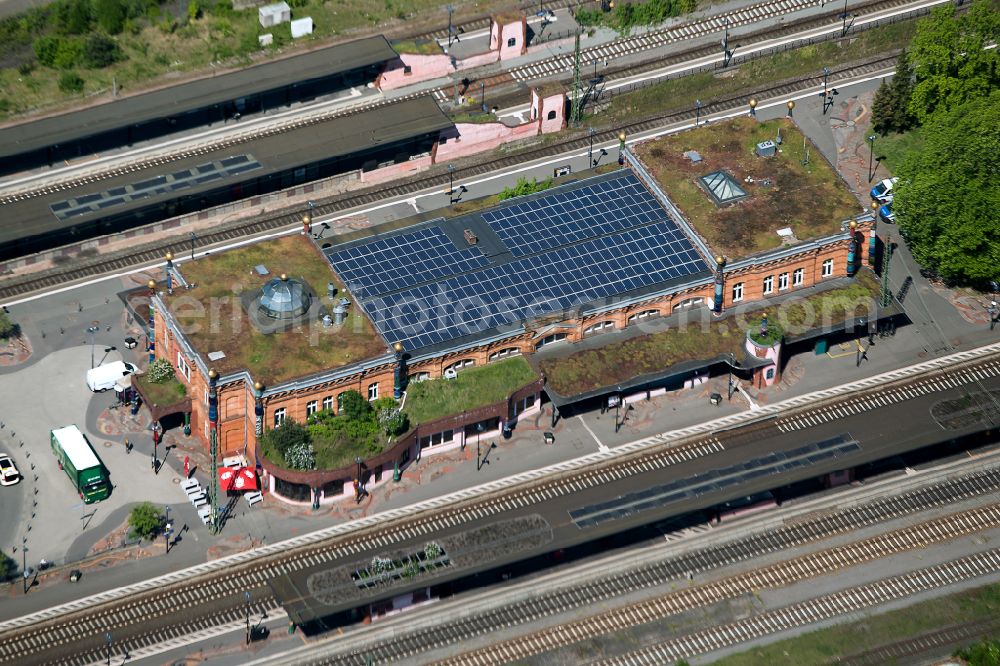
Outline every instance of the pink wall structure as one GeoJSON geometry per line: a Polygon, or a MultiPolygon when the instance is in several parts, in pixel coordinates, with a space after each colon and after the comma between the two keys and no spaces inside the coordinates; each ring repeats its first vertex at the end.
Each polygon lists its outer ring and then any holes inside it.
{"type": "Polygon", "coordinates": [[[499,60],[505,60],[524,55],[527,51],[527,21],[523,15],[518,17],[510,15],[499,15],[491,17],[490,40],[490,49],[499,52],[499,60]],[[508,45],[509,40],[513,40],[513,45],[508,45]]]}
{"type": "Polygon", "coordinates": [[[763,388],[777,383],[781,379],[780,368],[782,344],[780,341],[771,346],[765,346],[759,345],[752,341],[748,335],[745,341],[746,350],[757,357],[771,361],[772,365],[754,370],[752,382],[758,388],[763,388]],[[771,376],[768,378],[769,370],[771,376]]]}
{"type": "Polygon", "coordinates": [[[431,55],[401,54],[398,58],[388,63],[385,70],[376,80],[375,86],[382,91],[391,90],[419,82],[449,76],[455,69],[449,55],[431,55]],[[406,67],[410,67],[410,74],[405,73],[406,67]]]}
{"type": "Polygon", "coordinates": [[[484,53],[471,56],[457,62],[457,69],[467,69],[493,63],[498,61],[498,54],[495,50],[484,53]]]}
{"type": "Polygon", "coordinates": [[[491,150],[505,143],[531,137],[537,135],[537,125],[533,123],[527,123],[513,128],[507,127],[501,123],[460,123],[455,125],[459,135],[437,146],[435,163],[438,163],[491,150]]]}
{"type": "Polygon", "coordinates": [[[567,125],[565,116],[566,102],[566,96],[564,92],[554,92],[541,90],[533,87],[531,93],[530,119],[538,125],[538,133],[542,134],[561,131],[567,125]]]}
{"type": "Polygon", "coordinates": [[[362,182],[368,184],[374,184],[381,183],[396,179],[407,177],[431,167],[434,163],[434,155],[427,155],[409,161],[391,165],[370,171],[362,172],[361,177],[362,182]]]}

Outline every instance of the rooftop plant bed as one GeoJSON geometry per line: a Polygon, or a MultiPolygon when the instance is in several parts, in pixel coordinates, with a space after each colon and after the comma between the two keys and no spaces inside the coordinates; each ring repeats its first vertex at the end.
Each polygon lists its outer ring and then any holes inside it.
{"type": "Polygon", "coordinates": [[[423,39],[407,39],[405,40],[393,40],[391,43],[392,48],[399,54],[429,55],[443,55],[443,51],[441,47],[435,40],[423,39]]]}
{"type": "Polygon", "coordinates": [[[737,311],[735,315],[703,325],[695,320],[683,328],[674,328],[579,352],[564,357],[540,360],[539,365],[549,385],[559,394],[569,396],[628,381],[637,376],[662,371],[679,362],[693,360],[709,360],[723,354],[735,353],[739,359],[743,354],[745,335],[762,340],[762,344],[773,344],[779,337],[799,334],[823,326],[835,326],[847,319],[867,312],[870,299],[878,293],[878,283],[870,273],[863,271],[851,285],[771,305],[762,303],[752,309],[737,311]],[[761,314],[768,314],[768,335],[764,341],[759,334],[761,314]]]}
{"type": "Polygon", "coordinates": [[[789,226],[799,241],[836,233],[842,221],[862,212],[860,204],[814,145],[787,119],[762,122],[749,118],[734,118],[640,144],[636,151],[661,186],[715,253],[736,258],[779,247],[782,241],[775,231],[789,226]],[[749,196],[730,205],[717,206],[699,182],[700,178],[719,170],[726,171],[749,196]],[[757,143],[776,139],[780,128],[782,143],[774,157],[757,157],[753,151],[757,143]],[[694,150],[700,154],[703,161],[692,163],[683,153],[694,150]],[[809,154],[808,164],[803,164],[807,146],[809,154]]]}
{"type": "Polygon", "coordinates": [[[344,288],[331,269],[327,261],[309,240],[298,234],[243,247],[182,264],[180,268],[185,279],[196,286],[189,290],[175,288],[173,296],[164,296],[169,307],[193,348],[203,355],[216,351],[224,351],[225,357],[209,364],[222,373],[246,368],[257,379],[270,384],[357,362],[387,352],[386,347],[356,303],[352,305],[344,326],[325,328],[317,322],[266,334],[253,326],[241,302],[241,295],[247,291],[257,291],[267,282],[283,273],[305,282],[324,305],[328,305],[327,284],[333,282],[339,296],[344,294],[344,288]],[[261,277],[254,269],[258,265],[266,266],[270,274],[261,277]]]}
{"type": "Polygon", "coordinates": [[[412,382],[408,385],[404,410],[412,425],[425,423],[504,400],[513,392],[537,379],[538,375],[523,358],[513,358],[478,367],[469,368],[459,371],[455,379],[438,379],[419,382],[412,382]]]}
{"type": "Polygon", "coordinates": [[[160,382],[153,381],[148,373],[143,375],[132,375],[132,381],[139,385],[142,395],[153,405],[164,407],[178,403],[186,399],[186,388],[176,377],[172,376],[164,381],[160,382]]]}
{"type": "Polygon", "coordinates": [[[368,458],[381,453],[392,443],[392,438],[407,429],[407,422],[390,396],[370,403],[354,390],[344,393],[338,414],[330,410],[322,410],[310,416],[306,425],[288,419],[279,427],[266,431],[261,440],[262,454],[270,461],[286,469],[305,470],[319,469],[324,470],[343,468],[353,463],[357,457],[368,458]]]}

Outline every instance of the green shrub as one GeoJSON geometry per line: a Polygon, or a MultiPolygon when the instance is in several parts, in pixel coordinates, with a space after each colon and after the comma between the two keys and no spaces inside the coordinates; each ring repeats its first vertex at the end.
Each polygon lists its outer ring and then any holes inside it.
{"type": "Polygon", "coordinates": [[[174,368],[168,360],[160,358],[155,360],[149,367],[147,374],[151,382],[161,384],[173,379],[175,373],[174,368]]]}
{"type": "Polygon", "coordinates": [[[158,508],[149,502],[143,502],[133,508],[129,516],[128,523],[130,527],[130,531],[133,537],[151,538],[158,534],[162,528],[164,523],[164,517],[159,513],[158,508]]]}
{"type": "Polygon", "coordinates": [[[354,421],[368,420],[369,416],[372,412],[372,406],[359,392],[351,390],[344,393],[341,400],[340,413],[348,419],[354,421]]]}
{"type": "Polygon", "coordinates": [[[58,86],[61,91],[65,93],[78,93],[82,91],[84,86],[84,81],[77,73],[70,71],[66,71],[61,74],[58,82],[58,86]]]}
{"type": "Polygon", "coordinates": [[[291,469],[304,470],[312,470],[316,468],[316,460],[315,451],[311,443],[304,441],[300,443],[292,445],[285,451],[284,455],[285,461],[291,469]]]}
{"type": "Polygon", "coordinates": [[[530,181],[523,177],[518,179],[516,186],[504,188],[497,196],[499,200],[504,200],[512,198],[531,194],[545,190],[551,187],[553,182],[552,178],[540,181],[534,178],[530,181]]]}
{"type": "Polygon", "coordinates": [[[54,21],[58,31],[63,34],[72,35],[79,35],[87,33],[90,29],[92,24],[92,16],[90,0],[60,0],[52,5],[54,21]]]}
{"type": "Polygon", "coordinates": [[[48,67],[54,67],[56,57],[60,49],[61,39],[53,36],[42,36],[33,41],[32,47],[36,57],[41,64],[48,67]]]}
{"type": "Polygon", "coordinates": [[[86,40],[83,47],[82,63],[85,67],[93,69],[100,69],[108,66],[122,59],[123,55],[117,43],[113,40],[101,34],[92,34],[86,40]]]}
{"type": "Polygon", "coordinates": [[[7,313],[0,310],[0,340],[6,340],[19,334],[19,325],[14,322],[7,313]]]}
{"type": "Polygon", "coordinates": [[[265,445],[272,447],[285,458],[286,452],[296,445],[310,441],[310,436],[306,427],[294,420],[289,418],[276,428],[266,431],[262,438],[264,441],[265,445]]]}
{"type": "Polygon", "coordinates": [[[93,15],[99,27],[109,34],[117,34],[122,31],[127,14],[127,10],[121,0],[93,0],[93,15]]]}
{"type": "Polygon", "coordinates": [[[59,43],[58,50],[55,55],[53,66],[60,69],[71,69],[79,65],[83,59],[84,45],[80,39],[76,38],[63,38],[59,43]]]}

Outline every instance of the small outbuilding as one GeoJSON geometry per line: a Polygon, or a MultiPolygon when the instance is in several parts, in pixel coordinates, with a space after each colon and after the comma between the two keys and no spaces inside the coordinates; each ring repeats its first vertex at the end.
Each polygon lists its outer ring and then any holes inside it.
{"type": "Polygon", "coordinates": [[[274,26],[291,20],[291,11],[289,5],[285,2],[271,4],[258,8],[260,26],[267,28],[274,26]]]}

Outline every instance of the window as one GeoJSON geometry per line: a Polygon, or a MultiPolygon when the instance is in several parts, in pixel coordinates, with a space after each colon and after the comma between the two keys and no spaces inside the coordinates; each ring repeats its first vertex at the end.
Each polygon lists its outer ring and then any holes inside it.
{"type": "Polygon", "coordinates": [[[378,383],[376,382],[368,385],[368,400],[371,401],[378,399],[379,392],[378,387],[378,383]]]}
{"type": "Polygon", "coordinates": [[[279,408],[274,411],[273,418],[273,423],[275,428],[279,427],[285,422],[286,412],[285,408],[279,408]]]}
{"type": "Polygon", "coordinates": [[[686,299],[674,305],[673,310],[675,311],[677,310],[686,309],[701,305],[705,302],[703,297],[696,297],[687,299],[686,299]]]}
{"type": "Polygon", "coordinates": [[[323,410],[328,410],[332,411],[333,407],[333,396],[327,396],[323,398],[322,406],[323,410]]]}
{"type": "Polygon", "coordinates": [[[827,277],[832,276],[833,272],[833,259],[826,259],[822,264],[822,277],[827,277]]]}
{"type": "Polygon", "coordinates": [[[591,325],[584,329],[584,335],[586,335],[603,331],[611,330],[615,328],[615,323],[612,321],[604,321],[591,325]]]}
{"type": "Polygon", "coordinates": [[[449,443],[453,441],[454,434],[454,430],[448,430],[421,438],[420,443],[421,449],[432,447],[445,443],[449,443]]]}
{"type": "Polygon", "coordinates": [[[514,356],[519,356],[521,353],[520,349],[515,347],[511,347],[500,350],[489,355],[488,361],[491,362],[514,356]]]}
{"type": "Polygon", "coordinates": [[[765,295],[773,292],[773,286],[774,288],[773,280],[773,276],[769,276],[765,277],[763,281],[763,292],[765,295]]]}
{"type": "Polygon", "coordinates": [[[423,371],[410,375],[408,379],[411,382],[420,382],[425,381],[430,379],[430,372],[423,371]]]}
{"type": "Polygon", "coordinates": [[[507,47],[514,47],[516,44],[516,38],[512,37],[507,39],[507,47]]]}
{"type": "Polygon", "coordinates": [[[775,371],[773,367],[767,369],[765,378],[768,380],[772,380],[773,379],[775,375],[775,371]]]}
{"type": "Polygon", "coordinates": [[[336,400],[336,411],[338,414],[342,412],[343,408],[343,399],[346,391],[337,395],[336,400]]]}
{"type": "Polygon", "coordinates": [[[456,372],[464,368],[476,365],[474,359],[463,359],[445,367],[444,372],[447,373],[450,371],[456,372]]]}
{"type": "Polygon", "coordinates": [[[646,310],[630,315],[627,320],[627,325],[635,322],[640,320],[652,317],[656,317],[660,314],[658,310],[646,310]]]}
{"type": "Polygon", "coordinates": [[[547,120],[555,120],[557,115],[555,110],[550,110],[547,115],[547,120]]]}
{"type": "Polygon", "coordinates": [[[536,350],[546,345],[563,340],[567,337],[565,333],[556,333],[545,337],[538,341],[535,346],[536,350]]]}
{"type": "Polygon", "coordinates": [[[737,283],[732,286],[732,299],[734,302],[743,301],[743,293],[744,283],[737,283]]]}
{"type": "Polygon", "coordinates": [[[177,354],[177,368],[180,373],[190,382],[191,376],[191,369],[183,355],[179,351],[177,354]]]}
{"type": "Polygon", "coordinates": [[[780,273],[778,283],[779,290],[787,290],[789,287],[789,275],[786,271],[785,273],[780,273]]]}
{"type": "Polygon", "coordinates": [[[311,416],[317,412],[318,408],[318,402],[314,400],[308,402],[306,406],[306,414],[307,418],[311,416]]]}
{"type": "Polygon", "coordinates": [[[804,269],[800,268],[794,270],[793,275],[793,286],[802,286],[804,279],[804,269]]]}

